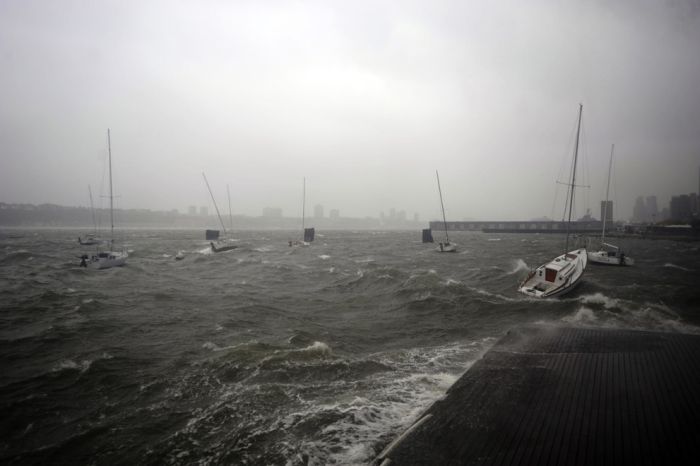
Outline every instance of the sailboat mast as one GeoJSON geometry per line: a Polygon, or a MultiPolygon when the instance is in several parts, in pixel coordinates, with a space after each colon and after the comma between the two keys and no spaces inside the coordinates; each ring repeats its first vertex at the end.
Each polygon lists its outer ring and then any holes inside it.
{"type": "Polygon", "coordinates": [[[449,243],[448,231],[447,226],[445,213],[443,199],[442,197],[440,181],[438,172],[436,169],[436,175],[439,192],[441,204],[442,213],[443,217],[444,228],[446,240],[446,243],[449,243]]]}
{"type": "Polygon", "coordinates": [[[91,211],[94,229],[94,235],[97,236],[97,226],[94,207],[93,198],[90,185],[88,185],[89,195],[90,199],[91,211]]]}
{"type": "Polygon", "coordinates": [[[226,185],[227,189],[228,204],[229,210],[229,214],[230,228],[232,231],[233,227],[232,216],[231,206],[231,202],[229,186],[228,184],[226,185]]]}
{"type": "Polygon", "coordinates": [[[565,253],[569,252],[568,251],[568,247],[570,231],[570,225],[571,221],[574,197],[575,183],[576,169],[579,146],[580,137],[580,133],[582,113],[582,104],[579,104],[579,114],[578,119],[576,141],[575,140],[574,158],[572,170],[572,175],[570,188],[569,205],[569,212],[567,224],[567,233],[566,240],[565,253]]]}
{"type": "Polygon", "coordinates": [[[607,181],[606,194],[606,200],[604,205],[603,214],[603,223],[602,230],[601,243],[604,243],[605,239],[606,224],[607,216],[607,211],[609,200],[609,191],[611,175],[612,164],[615,145],[612,143],[609,165],[608,177],[607,181]]]}
{"type": "Polygon", "coordinates": [[[221,225],[224,232],[225,235],[226,233],[226,229],[221,216],[217,205],[205,174],[202,172],[203,177],[211,197],[221,225]]]}
{"type": "Polygon", "coordinates": [[[302,214],[302,236],[303,238],[305,227],[305,177],[303,177],[303,187],[302,214]]]}
{"type": "Polygon", "coordinates": [[[110,202],[110,218],[111,228],[110,249],[112,249],[114,241],[114,230],[113,207],[113,196],[112,173],[111,145],[111,139],[110,130],[108,127],[108,150],[109,172],[109,188],[110,192],[109,196],[110,202]]]}

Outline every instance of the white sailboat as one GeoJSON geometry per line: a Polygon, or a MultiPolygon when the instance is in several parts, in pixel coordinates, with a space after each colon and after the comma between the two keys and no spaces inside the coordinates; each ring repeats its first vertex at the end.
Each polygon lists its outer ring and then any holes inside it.
{"type": "Polygon", "coordinates": [[[587,265],[587,256],[585,247],[569,251],[570,228],[573,205],[580,134],[582,111],[582,105],[580,105],[579,110],[576,139],[570,186],[567,229],[565,250],[563,254],[540,266],[529,274],[527,278],[520,284],[518,291],[531,297],[544,298],[562,295],[572,290],[580,283],[587,265]]]}
{"type": "Polygon", "coordinates": [[[606,194],[606,198],[603,211],[603,221],[601,237],[601,245],[599,251],[590,251],[587,253],[588,259],[591,263],[605,265],[628,266],[634,264],[634,260],[623,252],[618,246],[605,242],[606,224],[608,214],[607,210],[609,202],[609,193],[611,173],[613,161],[614,149],[614,143],[611,149],[606,194]]]}
{"type": "Polygon", "coordinates": [[[289,240],[288,244],[290,247],[297,246],[309,246],[314,239],[315,235],[315,228],[312,227],[308,228],[305,227],[305,176],[303,180],[302,212],[302,240],[289,240]]]}
{"type": "MultiPolygon", "coordinates": [[[[217,253],[232,250],[237,248],[237,245],[228,244],[217,239],[217,243],[210,242],[210,244],[212,251],[217,253]]],[[[219,211],[218,206],[216,202],[205,174],[202,173],[204,180],[209,192],[215,208],[216,212],[224,233],[224,236],[227,237],[227,231],[219,211]]],[[[230,195],[229,197],[229,212],[230,210],[230,195]]],[[[228,185],[227,190],[228,192],[228,185]]]]}
{"type": "Polygon", "coordinates": [[[92,218],[94,231],[91,233],[87,234],[83,237],[78,238],[80,244],[85,246],[101,244],[102,240],[98,236],[97,229],[97,225],[94,207],[93,198],[90,185],[88,185],[89,194],[91,211],[92,218]]]}
{"type": "Polygon", "coordinates": [[[449,241],[448,231],[444,206],[439,176],[437,169],[436,171],[436,175],[440,198],[443,219],[445,239],[443,242],[439,242],[437,250],[439,252],[457,252],[457,244],[449,241]]]}
{"type": "MultiPolygon", "coordinates": [[[[125,265],[128,254],[126,250],[118,251],[114,251],[114,238],[113,193],[112,171],[111,144],[110,130],[108,128],[108,149],[109,171],[109,188],[110,210],[110,220],[111,228],[110,233],[109,250],[104,250],[97,249],[96,254],[89,258],[89,267],[96,269],[104,269],[121,266],[125,265]]],[[[82,260],[80,266],[88,267],[88,258],[86,254],[81,257],[82,260]]]]}

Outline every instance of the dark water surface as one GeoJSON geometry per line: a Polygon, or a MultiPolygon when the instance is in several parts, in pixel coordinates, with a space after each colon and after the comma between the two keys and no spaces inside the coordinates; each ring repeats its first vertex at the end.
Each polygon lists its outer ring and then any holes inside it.
{"type": "Polygon", "coordinates": [[[100,271],[77,268],[77,232],[65,230],[0,231],[0,459],[1,463],[192,464],[366,464],[512,326],[523,324],[590,326],[700,333],[700,244],[663,241],[628,241],[625,245],[637,264],[634,268],[588,267],[584,282],[573,294],[561,299],[537,301],[515,293],[517,284],[532,268],[562,252],[562,236],[470,233],[454,236],[461,252],[443,255],[420,243],[420,232],[326,232],[307,248],[288,248],[289,232],[237,232],[238,250],[211,255],[200,231],[128,231],[121,234],[131,254],[127,267],[100,271]],[[184,261],[173,260],[179,249],[187,252],[184,261]]]}

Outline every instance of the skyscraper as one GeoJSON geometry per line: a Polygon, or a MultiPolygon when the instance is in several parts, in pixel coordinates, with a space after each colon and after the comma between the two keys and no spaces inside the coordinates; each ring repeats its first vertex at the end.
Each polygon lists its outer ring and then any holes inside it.
{"type": "Polygon", "coordinates": [[[638,196],[635,202],[633,212],[633,216],[632,220],[635,222],[645,222],[647,217],[646,208],[643,197],[642,196],[638,196]]]}
{"type": "Polygon", "coordinates": [[[657,197],[655,196],[648,196],[646,199],[646,217],[645,221],[654,221],[658,215],[659,210],[658,212],[657,197]]]}
{"type": "Polygon", "coordinates": [[[687,195],[680,195],[678,196],[673,196],[670,203],[671,219],[675,221],[679,221],[684,222],[689,220],[692,216],[690,197],[687,195]]]}
{"type": "Polygon", "coordinates": [[[601,201],[601,207],[600,216],[601,222],[605,218],[606,222],[613,223],[613,201],[601,201]],[[607,208],[605,207],[607,202],[607,208]]]}

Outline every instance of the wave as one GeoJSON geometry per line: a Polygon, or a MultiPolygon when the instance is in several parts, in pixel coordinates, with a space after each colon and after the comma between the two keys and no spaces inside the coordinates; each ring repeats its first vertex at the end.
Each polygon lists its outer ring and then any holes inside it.
{"type": "Polygon", "coordinates": [[[8,265],[15,264],[34,259],[34,254],[26,250],[22,249],[16,251],[10,252],[0,259],[0,264],[4,265],[8,265]]]}
{"type": "Polygon", "coordinates": [[[519,273],[523,271],[529,271],[530,269],[527,263],[522,259],[519,258],[513,261],[512,262],[512,268],[507,273],[506,271],[506,275],[511,275],[519,273]]]}
{"type": "Polygon", "coordinates": [[[607,309],[620,308],[620,300],[615,298],[610,298],[602,293],[598,292],[593,294],[579,296],[577,299],[584,304],[601,304],[607,309]]]}
{"type": "Polygon", "coordinates": [[[81,374],[86,372],[90,369],[94,362],[101,360],[108,360],[114,357],[107,353],[103,353],[102,355],[92,359],[85,359],[78,362],[72,359],[63,359],[59,361],[52,367],[51,372],[74,371],[78,370],[81,374]]]}
{"type": "Polygon", "coordinates": [[[677,313],[664,303],[638,302],[609,297],[601,293],[579,296],[573,300],[582,303],[573,312],[561,318],[561,321],[572,324],[600,326],[610,328],[691,333],[695,334],[700,333],[700,327],[683,321],[677,313]]]}
{"type": "Polygon", "coordinates": [[[676,269],[688,272],[692,272],[694,270],[689,268],[688,268],[671,263],[665,263],[663,266],[663,267],[676,269]]]}

